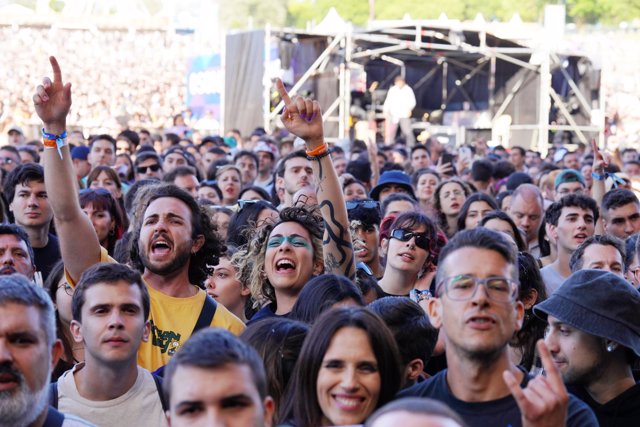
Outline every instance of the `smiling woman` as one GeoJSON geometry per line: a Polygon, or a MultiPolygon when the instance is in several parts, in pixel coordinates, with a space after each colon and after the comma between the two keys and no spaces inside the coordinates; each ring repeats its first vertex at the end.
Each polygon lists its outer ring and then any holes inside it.
{"type": "Polygon", "coordinates": [[[324,313],[314,324],[304,343],[292,377],[292,381],[283,402],[280,419],[293,426],[324,426],[361,424],[376,409],[392,399],[400,388],[402,376],[399,353],[394,338],[382,320],[366,308],[335,308],[324,313]]]}

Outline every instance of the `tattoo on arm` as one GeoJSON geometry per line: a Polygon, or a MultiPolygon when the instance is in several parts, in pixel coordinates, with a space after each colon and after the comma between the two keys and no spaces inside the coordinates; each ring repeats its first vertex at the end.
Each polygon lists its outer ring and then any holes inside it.
{"type": "Polygon", "coordinates": [[[328,253],[325,257],[325,270],[328,271],[342,266],[342,274],[346,273],[350,271],[354,263],[354,259],[351,240],[347,229],[335,216],[335,207],[331,201],[325,200],[320,204],[320,208],[326,207],[329,212],[328,218],[323,216],[325,223],[326,238],[323,242],[324,247],[334,243],[339,259],[332,253],[328,253]]]}

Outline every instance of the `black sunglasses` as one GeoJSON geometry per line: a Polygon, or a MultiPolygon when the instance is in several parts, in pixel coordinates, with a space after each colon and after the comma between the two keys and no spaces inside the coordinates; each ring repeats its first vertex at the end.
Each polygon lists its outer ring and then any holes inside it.
{"type": "Polygon", "coordinates": [[[361,207],[367,209],[379,209],[379,205],[380,205],[378,201],[370,200],[359,200],[357,201],[347,201],[346,204],[347,210],[355,209],[356,208],[361,207]]]}
{"type": "Polygon", "coordinates": [[[82,195],[93,193],[94,193],[100,196],[104,196],[108,195],[111,196],[111,195],[110,191],[104,188],[86,188],[88,189],[84,189],[80,190],[79,194],[82,195]]]}
{"type": "Polygon", "coordinates": [[[429,239],[425,233],[418,233],[402,229],[393,229],[390,235],[391,238],[394,238],[403,242],[408,242],[411,238],[415,237],[415,242],[416,246],[429,252],[429,239]]]}
{"type": "Polygon", "coordinates": [[[136,170],[138,174],[143,174],[147,173],[148,168],[149,169],[153,172],[157,172],[160,168],[160,165],[158,164],[154,164],[156,165],[144,166],[140,166],[136,167],[136,170]]]}

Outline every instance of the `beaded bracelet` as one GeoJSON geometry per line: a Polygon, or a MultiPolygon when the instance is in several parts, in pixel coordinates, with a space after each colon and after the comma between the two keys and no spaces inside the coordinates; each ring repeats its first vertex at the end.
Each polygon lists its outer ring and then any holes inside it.
{"type": "Polygon", "coordinates": [[[43,138],[43,144],[45,148],[51,149],[56,148],[61,159],[63,158],[62,154],[61,149],[66,143],[67,133],[65,129],[62,134],[58,135],[53,134],[45,132],[44,128],[41,129],[41,134],[43,138]]]}

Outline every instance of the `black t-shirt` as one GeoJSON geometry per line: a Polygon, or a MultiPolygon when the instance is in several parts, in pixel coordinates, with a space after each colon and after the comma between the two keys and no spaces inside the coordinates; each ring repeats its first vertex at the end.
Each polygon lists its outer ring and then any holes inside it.
{"type": "MultiPolygon", "coordinates": [[[[469,427],[522,427],[520,411],[514,398],[510,395],[497,400],[482,402],[466,402],[458,399],[451,393],[446,378],[447,369],[429,379],[410,388],[401,391],[397,397],[428,397],[441,401],[462,417],[469,427]]],[[[586,427],[592,426],[597,427],[598,423],[595,416],[586,404],[570,394],[567,422],[567,426],[586,427]]],[[[520,387],[525,387],[532,376],[525,374],[520,387]]]]}
{"type": "Polygon", "coordinates": [[[570,387],[569,390],[579,398],[583,400],[594,412],[599,422],[601,427],[635,427],[640,426],[640,383],[636,383],[635,385],[605,404],[601,404],[595,401],[583,387],[570,387]]]}
{"type": "Polygon", "coordinates": [[[46,281],[47,277],[54,266],[61,258],[58,239],[54,234],[48,233],[48,242],[46,246],[41,248],[33,248],[34,254],[34,262],[36,266],[36,270],[41,272],[43,281],[46,281]]]}

